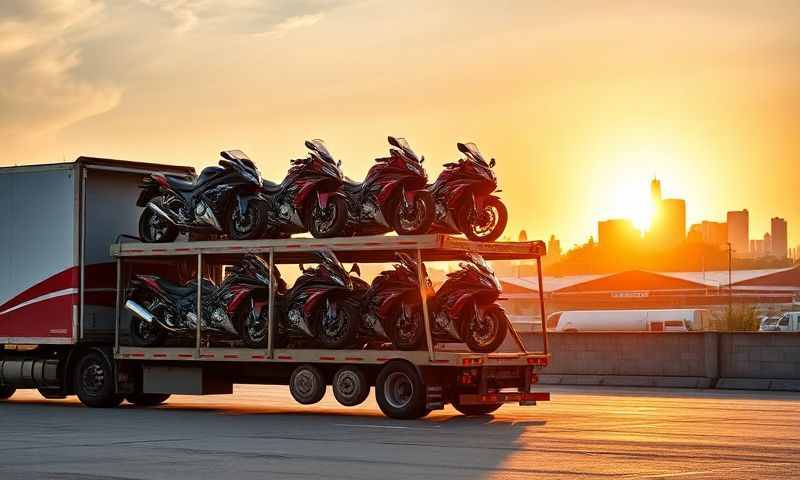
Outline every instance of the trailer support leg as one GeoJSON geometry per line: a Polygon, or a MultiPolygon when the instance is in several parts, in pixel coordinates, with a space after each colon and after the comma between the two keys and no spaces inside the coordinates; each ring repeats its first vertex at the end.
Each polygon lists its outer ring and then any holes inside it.
{"type": "Polygon", "coordinates": [[[117,256],[116,263],[116,292],[115,315],[115,342],[114,353],[119,355],[120,347],[120,319],[121,311],[120,313],[121,295],[121,258],[117,256]]]}
{"type": "Polygon", "coordinates": [[[431,327],[427,299],[427,291],[425,277],[423,274],[423,267],[421,249],[418,248],[416,252],[418,282],[420,291],[424,323],[426,336],[426,341],[430,361],[435,361],[435,354],[433,346],[431,327]]]}
{"type": "Polygon", "coordinates": [[[268,308],[268,321],[267,344],[267,357],[271,360],[274,356],[274,348],[276,331],[274,312],[274,307],[275,279],[273,272],[274,266],[274,248],[270,248],[269,253],[269,280],[268,303],[266,308],[268,308]]]}
{"type": "Polygon", "coordinates": [[[197,303],[196,307],[197,311],[196,336],[196,358],[200,359],[201,339],[202,307],[202,252],[197,253],[197,303]]]}

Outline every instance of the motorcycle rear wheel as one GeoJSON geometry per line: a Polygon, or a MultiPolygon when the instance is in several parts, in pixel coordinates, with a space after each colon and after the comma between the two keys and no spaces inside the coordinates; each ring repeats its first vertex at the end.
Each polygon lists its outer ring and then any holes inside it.
{"type": "MultiPolygon", "coordinates": [[[[166,333],[161,327],[154,323],[149,323],[134,315],[130,318],[129,335],[134,346],[145,347],[153,347],[162,345],[165,341],[166,333]]],[[[149,309],[153,299],[142,299],[142,304],[149,309]]],[[[153,313],[156,315],[163,315],[164,308],[158,308],[153,313]]]]}
{"type": "Polygon", "coordinates": [[[335,196],[330,198],[327,205],[324,209],[320,207],[318,203],[314,201],[307,209],[305,217],[305,223],[307,228],[314,238],[330,238],[341,236],[345,229],[347,217],[347,207],[345,199],[339,196],[335,196]]]}
{"type": "Polygon", "coordinates": [[[419,235],[428,233],[434,220],[435,213],[433,197],[428,191],[419,191],[415,197],[413,206],[412,204],[408,210],[403,207],[402,202],[398,202],[394,209],[393,224],[395,231],[400,235],[419,235]]]}
{"type": "Polygon", "coordinates": [[[498,305],[492,305],[483,312],[483,318],[479,319],[474,317],[469,318],[465,324],[466,330],[463,334],[464,340],[470,350],[479,353],[489,353],[493,352],[502,345],[507,334],[508,326],[508,319],[504,311],[498,305]]]}
{"type": "Polygon", "coordinates": [[[179,234],[178,228],[173,224],[159,215],[150,208],[145,208],[142,212],[139,222],[139,236],[142,241],[146,243],[168,243],[174,241],[179,234]]]}
{"type": "Polygon", "coordinates": [[[476,212],[470,204],[464,205],[459,213],[459,227],[469,240],[484,242],[492,242],[498,239],[502,234],[506,227],[508,219],[508,214],[506,206],[497,197],[488,197],[484,203],[484,208],[482,212],[476,212]]]}

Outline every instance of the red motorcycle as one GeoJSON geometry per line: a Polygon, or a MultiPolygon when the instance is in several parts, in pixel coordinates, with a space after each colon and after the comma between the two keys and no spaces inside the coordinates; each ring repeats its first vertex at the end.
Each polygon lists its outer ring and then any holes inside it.
{"type": "Polygon", "coordinates": [[[435,218],[432,231],[452,234],[463,233],[471,240],[488,242],[495,241],[503,232],[507,224],[508,216],[507,209],[500,199],[492,194],[497,188],[497,179],[493,169],[496,163],[493,158],[487,163],[474,143],[457,143],[458,149],[466,157],[455,163],[446,163],[436,182],[428,187],[434,199],[435,205],[435,218]]]}
{"type": "MultiPolygon", "coordinates": [[[[495,303],[501,291],[500,285],[492,269],[481,256],[468,254],[467,261],[460,263],[460,270],[450,273],[442,286],[434,293],[424,265],[422,269],[428,303],[432,334],[434,341],[463,341],[472,351],[485,353],[495,351],[503,342],[507,333],[508,319],[503,309],[495,303]]],[[[375,319],[388,334],[396,348],[403,350],[419,349],[425,342],[425,331],[417,272],[417,262],[406,254],[398,254],[399,263],[394,266],[394,270],[384,271],[373,282],[364,299],[366,322],[375,319]]]]}
{"type": "Polygon", "coordinates": [[[345,230],[345,235],[367,235],[382,234],[393,230],[402,235],[413,235],[427,233],[433,221],[434,214],[432,195],[426,190],[427,176],[422,166],[423,158],[419,158],[404,139],[389,136],[388,140],[391,146],[389,157],[376,159],[376,164],[372,166],[363,182],[359,183],[346,178],[342,188],[347,200],[348,210],[348,221],[345,230]]]}
{"type": "Polygon", "coordinates": [[[326,238],[340,236],[344,229],[347,218],[347,207],[344,195],[337,192],[342,184],[343,176],[340,166],[341,162],[335,161],[321,140],[305,141],[306,147],[311,151],[308,158],[292,160],[290,170],[280,185],[263,179],[261,193],[266,203],[267,214],[265,236],[269,238],[288,238],[291,234],[309,231],[316,238],[326,238]]]}

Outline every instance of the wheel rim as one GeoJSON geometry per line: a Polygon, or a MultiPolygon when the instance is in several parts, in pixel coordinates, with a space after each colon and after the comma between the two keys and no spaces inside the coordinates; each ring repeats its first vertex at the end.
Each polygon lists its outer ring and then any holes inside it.
{"type": "Polygon", "coordinates": [[[416,231],[422,226],[427,215],[427,203],[419,199],[416,199],[412,207],[406,208],[401,207],[401,214],[399,220],[401,228],[405,231],[416,231]]]}
{"type": "Polygon", "coordinates": [[[147,221],[147,231],[152,241],[161,241],[166,235],[169,229],[169,225],[167,221],[151,210],[147,210],[150,212],[147,221]]]}
{"type": "Polygon", "coordinates": [[[322,321],[322,327],[321,332],[326,338],[332,341],[337,341],[345,335],[346,331],[346,326],[349,319],[345,309],[339,308],[333,309],[329,307],[324,310],[322,321]]]}
{"type": "Polygon", "coordinates": [[[294,386],[294,390],[301,398],[310,398],[316,390],[317,386],[317,380],[315,375],[310,370],[304,369],[295,375],[294,386]]]}
{"type": "Polygon", "coordinates": [[[249,234],[252,230],[255,223],[253,209],[248,209],[247,213],[243,215],[239,207],[236,206],[233,213],[233,226],[236,233],[242,235],[249,234]]]}
{"type": "Polygon", "coordinates": [[[248,315],[246,328],[248,336],[250,340],[257,343],[263,341],[266,335],[266,323],[260,314],[257,316],[253,311],[248,315]]]}
{"type": "Polygon", "coordinates": [[[414,386],[413,382],[408,375],[402,372],[393,372],[387,376],[384,385],[385,399],[393,408],[402,409],[408,406],[412,401],[414,394],[414,386]]]}
{"type": "Polygon", "coordinates": [[[351,401],[355,399],[360,391],[361,381],[358,375],[354,372],[350,370],[344,370],[337,375],[337,382],[336,380],[337,391],[341,397],[346,400],[351,401]]]}
{"type": "Polygon", "coordinates": [[[93,363],[83,370],[81,378],[81,384],[85,392],[92,396],[97,396],[103,388],[105,383],[105,372],[103,366],[97,363],[93,363]]]}
{"type": "Polygon", "coordinates": [[[473,318],[469,325],[470,329],[470,335],[477,345],[484,347],[492,343],[492,341],[496,338],[499,328],[499,322],[492,314],[488,314],[481,317],[473,317],[473,318]]]}
{"type": "Polygon", "coordinates": [[[398,319],[396,329],[398,340],[404,343],[410,343],[415,339],[419,326],[419,319],[417,315],[412,315],[410,316],[403,312],[398,319]]]}
{"type": "Polygon", "coordinates": [[[473,233],[478,237],[486,237],[491,235],[498,225],[500,220],[500,212],[498,207],[494,205],[486,205],[482,211],[478,213],[474,213],[471,217],[470,227],[473,233]]]}
{"type": "Polygon", "coordinates": [[[330,233],[338,215],[338,208],[334,202],[330,202],[325,209],[321,209],[318,205],[314,207],[313,222],[316,231],[321,234],[326,234],[330,233]]]}

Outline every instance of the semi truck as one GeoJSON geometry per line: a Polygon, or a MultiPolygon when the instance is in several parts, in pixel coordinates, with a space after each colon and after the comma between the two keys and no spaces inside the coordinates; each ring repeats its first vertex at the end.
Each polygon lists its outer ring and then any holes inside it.
{"type": "MultiPolygon", "coordinates": [[[[182,176],[194,176],[192,167],[81,157],[71,163],[0,168],[0,197],[3,201],[0,240],[0,399],[10,398],[17,389],[38,389],[45,398],[64,398],[75,394],[86,407],[115,407],[125,401],[142,406],[157,406],[174,394],[200,395],[233,393],[233,384],[287,385],[296,400],[304,405],[320,401],[329,385],[342,406],[361,404],[374,386],[377,403],[386,416],[404,419],[419,418],[450,403],[463,414],[486,414],[511,401],[526,406],[549,400],[549,393],[537,390],[538,372],[549,360],[546,325],[542,325],[542,349],[531,353],[510,324],[512,346],[494,353],[483,354],[437,344],[433,339],[426,301],[422,302],[426,333],[425,351],[398,351],[381,344],[355,349],[277,348],[275,334],[278,311],[272,291],[268,292],[269,331],[266,348],[245,348],[235,343],[212,342],[200,329],[203,279],[219,280],[224,269],[248,253],[260,255],[272,266],[314,262],[314,253],[322,248],[333,251],[343,262],[393,262],[398,251],[416,256],[420,267],[423,261],[457,261],[468,252],[481,254],[488,260],[535,260],[541,280],[541,257],[547,252],[542,241],[481,243],[441,234],[410,236],[376,236],[326,239],[298,238],[237,241],[179,239],[172,243],[143,243],[134,236],[141,211],[136,205],[142,177],[157,172],[182,176]],[[127,335],[130,312],[123,307],[131,280],[137,274],[156,274],[177,282],[197,279],[197,336],[189,345],[184,341],[151,348],[133,345],[127,335]]],[[[543,297],[539,297],[540,312],[544,312],[543,297]]]]}

